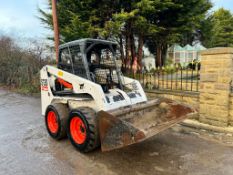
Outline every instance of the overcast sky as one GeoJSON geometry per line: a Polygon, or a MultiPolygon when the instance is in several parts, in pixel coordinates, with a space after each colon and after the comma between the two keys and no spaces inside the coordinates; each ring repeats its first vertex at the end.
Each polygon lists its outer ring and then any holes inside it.
{"type": "MultiPolygon", "coordinates": [[[[47,4],[48,0],[0,0],[0,34],[6,34],[17,37],[43,38],[46,38],[50,32],[46,29],[44,27],[41,23],[37,18],[38,14],[38,7],[45,9],[47,8],[47,4]]],[[[223,7],[232,11],[233,13],[233,0],[212,0],[214,4],[214,9],[218,8],[223,7]]]]}
{"type": "Polygon", "coordinates": [[[46,29],[44,27],[41,23],[37,17],[39,16],[38,11],[38,7],[45,9],[47,9],[47,1],[49,0],[0,0],[0,34],[4,34],[22,37],[29,37],[33,38],[38,37],[46,38],[46,37],[49,33],[50,32],[46,29]]]}

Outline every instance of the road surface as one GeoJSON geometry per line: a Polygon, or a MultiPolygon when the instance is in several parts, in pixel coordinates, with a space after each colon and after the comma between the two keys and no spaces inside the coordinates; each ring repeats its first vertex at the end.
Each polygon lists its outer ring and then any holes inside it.
{"type": "Polygon", "coordinates": [[[194,135],[180,133],[170,129],[144,142],[121,149],[110,152],[103,153],[99,150],[86,154],[82,154],[75,150],[67,139],[57,142],[50,138],[47,133],[44,124],[44,120],[40,113],[40,99],[36,98],[23,96],[4,90],[0,90],[0,175],[32,175],[30,174],[39,175],[71,175],[75,174],[80,175],[118,175],[116,174],[125,175],[178,175],[233,175],[233,148],[201,139],[194,135]]]}

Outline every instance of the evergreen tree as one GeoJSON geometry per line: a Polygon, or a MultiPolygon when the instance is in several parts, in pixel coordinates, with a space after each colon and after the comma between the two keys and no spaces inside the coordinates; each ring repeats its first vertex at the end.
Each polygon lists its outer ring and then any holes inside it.
{"type": "Polygon", "coordinates": [[[222,8],[221,8],[213,14],[212,19],[212,26],[213,24],[212,33],[212,37],[211,39],[212,43],[212,47],[232,47],[233,45],[233,16],[229,11],[222,8]]]}
{"type": "MultiPolygon", "coordinates": [[[[200,28],[201,23],[205,18],[207,11],[211,8],[211,4],[209,0],[137,0],[58,0],[58,11],[60,32],[63,43],[69,41],[87,37],[109,39],[113,39],[119,42],[122,58],[124,65],[133,63],[135,58],[138,58],[139,65],[141,64],[142,54],[142,47],[147,42],[151,49],[157,56],[157,65],[161,66],[164,60],[163,56],[166,51],[168,45],[177,42],[181,42],[185,44],[191,42],[193,30],[200,28]]],[[[51,14],[40,10],[42,15],[41,20],[51,28],[53,27],[51,14]]],[[[51,10],[51,1],[49,0],[49,6],[51,10]]]]}

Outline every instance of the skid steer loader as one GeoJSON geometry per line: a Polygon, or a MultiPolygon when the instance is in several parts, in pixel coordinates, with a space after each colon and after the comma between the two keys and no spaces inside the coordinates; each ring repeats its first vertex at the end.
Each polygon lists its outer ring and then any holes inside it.
{"type": "Polygon", "coordinates": [[[49,135],[53,138],[58,140],[67,136],[75,147],[82,152],[89,152],[101,145],[102,151],[108,151],[136,143],[144,140],[180,122],[196,112],[188,106],[166,99],[156,99],[149,101],[140,83],[136,80],[124,76],[119,68],[121,63],[117,58],[117,44],[111,41],[92,39],[82,39],[61,45],[59,49],[58,67],[48,66],[43,67],[41,71],[41,79],[42,113],[45,117],[45,122],[49,135]]]}

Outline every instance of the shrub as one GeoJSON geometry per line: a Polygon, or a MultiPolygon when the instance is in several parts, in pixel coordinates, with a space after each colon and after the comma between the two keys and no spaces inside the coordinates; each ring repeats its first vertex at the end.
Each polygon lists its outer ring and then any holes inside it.
{"type": "Polygon", "coordinates": [[[36,53],[31,51],[27,51],[19,47],[14,41],[14,40],[8,37],[1,37],[0,40],[0,70],[1,74],[0,79],[0,84],[5,85],[9,87],[19,89],[25,92],[32,93],[39,92],[39,83],[40,85],[39,78],[39,72],[41,68],[45,63],[42,59],[41,61],[41,55],[36,54],[36,53]]]}

